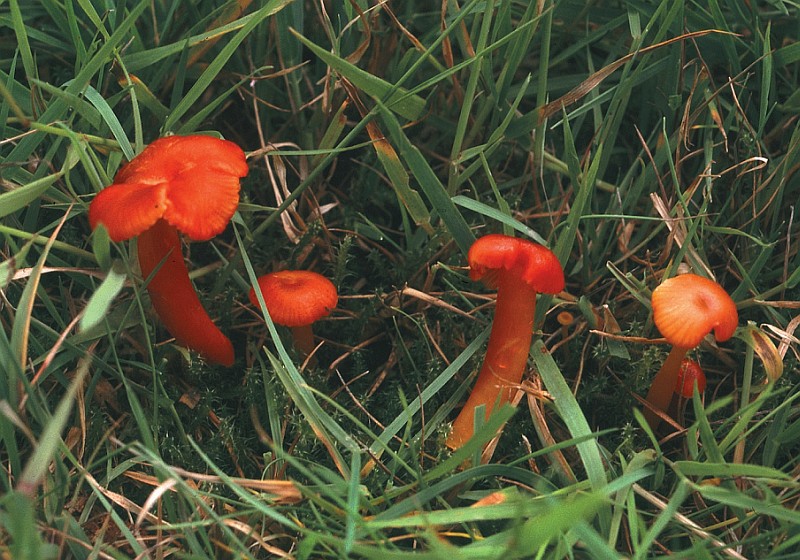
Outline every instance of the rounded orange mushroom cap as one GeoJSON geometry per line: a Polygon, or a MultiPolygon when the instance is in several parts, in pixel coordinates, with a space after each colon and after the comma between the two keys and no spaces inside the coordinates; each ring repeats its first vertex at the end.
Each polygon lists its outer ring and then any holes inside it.
{"type": "Polygon", "coordinates": [[[113,183],[95,196],[89,208],[89,221],[93,230],[102,222],[113,241],[118,242],[138,235],[151,227],[161,218],[196,241],[207,240],[222,232],[238,207],[240,185],[238,180],[249,172],[244,153],[240,147],[232,142],[202,135],[159,137],[118,172],[113,183]]]}
{"type": "MultiPolygon", "coordinates": [[[[300,327],[309,325],[326,316],[335,308],[338,302],[338,296],[336,288],[332,282],[316,272],[285,270],[258,277],[258,281],[268,312],[274,323],[289,327],[300,327]]],[[[249,295],[252,305],[258,306],[255,289],[251,288],[249,295]]]]}
{"type": "Polygon", "coordinates": [[[489,234],[476,240],[470,248],[468,254],[471,280],[482,280],[490,287],[497,286],[501,276],[517,279],[539,293],[555,294],[563,290],[565,286],[564,274],[560,263],[554,253],[538,243],[501,234],[489,234]]]}
{"type": "Polygon", "coordinates": [[[653,291],[651,300],[655,325],[669,343],[682,348],[694,348],[713,330],[716,339],[721,342],[731,338],[738,325],[738,313],[734,302],[724,289],[714,281],[694,274],[684,274],[667,279],[653,291]]]}
{"type": "Polygon", "coordinates": [[[676,393],[685,398],[692,398],[696,381],[699,393],[704,393],[706,386],[706,377],[701,367],[696,361],[687,358],[682,361],[677,380],[675,390],[676,393]]]}

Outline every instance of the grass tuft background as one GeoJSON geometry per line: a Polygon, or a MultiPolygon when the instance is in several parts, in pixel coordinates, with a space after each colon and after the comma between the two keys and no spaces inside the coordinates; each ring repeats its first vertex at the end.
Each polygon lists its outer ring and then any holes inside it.
{"type": "Polygon", "coordinates": [[[798,6],[783,1],[552,1],[334,2],[193,0],[189,2],[11,0],[0,3],[0,456],[0,554],[10,558],[643,558],[648,557],[789,559],[800,554],[798,352],[800,151],[798,6]],[[202,302],[237,349],[232,368],[213,367],[172,343],[152,312],[131,243],[113,244],[88,228],[87,205],[127,161],[160,135],[216,133],[244,147],[250,167],[233,224],[213,241],[183,247],[202,302]],[[540,299],[530,366],[515,409],[502,409],[461,451],[448,452],[443,440],[481,362],[493,306],[492,293],[468,279],[465,253],[476,236],[499,231],[547,243],[564,265],[568,286],[561,295],[540,299]],[[639,400],[667,353],[652,322],[648,296],[661,280],[685,269],[714,277],[737,302],[741,325],[732,341],[693,350],[710,380],[704,395],[678,403],[677,425],[654,434],[642,423],[639,400]],[[320,341],[316,364],[305,364],[292,350],[288,331],[266,322],[246,297],[254,277],[282,267],[314,270],[330,277],[341,291],[338,310],[315,327],[320,341]],[[501,437],[482,454],[482,449],[506,420],[501,437]],[[555,317],[564,310],[573,318],[564,326],[555,317]]]}

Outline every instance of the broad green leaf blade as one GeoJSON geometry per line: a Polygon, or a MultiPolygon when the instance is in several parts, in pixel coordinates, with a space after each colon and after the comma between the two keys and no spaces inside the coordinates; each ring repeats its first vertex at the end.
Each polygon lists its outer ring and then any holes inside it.
{"type": "Polygon", "coordinates": [[[50,467],[54,455],[62,442],[61,433],[66,425],[78,391],[82,389],[84,379],[88,372],[91,361],[87,356],[80,361],[74,378],[55,410],[50,420],[46,425],[42,434],[20,477],[17,488],[23,491],[27,494],[33,492],[50,467]]]}
{"type": "Polygon", "coordinates": [[[11,20],[16,37],[16,41],[23,64],[24,69],[29,82],[38,77],[37,68],[30,45],[28,38],[28,34],[19,4],[19,0],[12,0],[8,3],[11,16],[11,20]]]}
{"type": "Polygon", "coordinates": [[[128,85],[128,80],[124,77],[118,80],[121,87],[131,87],[139,103],[151,111],[159,121],[165,121],[169,114],[169,108],[164,105],[145,83],[140,80],[136,75],[129,75],[130,83],[128,85]]]}
{"type": "Polygon", "coordinates": [[[96,260],[102,270],[108,270],[111,268],[112,264],[110,248],[111,241],[106,227],[101,222],[92,234],[92,250],[96,260]]]}
{"type": "Polygon", "coordinates": [[[411,172],[416,178],[432,207],[439,215],[459,248],[465,256],[475,239],[467,223],[447,193],[444,186],[417,147],[413,145],[404,132],[394,115],[378,101],[381,118],[385,125],[393,145],[397,147],[401,156],[411,172]]]}
{"type": "Polygon", "coordinates": [[[132,160],[135,154],[122,125],[113,110],[108,103],[100,94],[97,90],[90,86],[87,86],[83,93],[86,98],[96,109],[106,124],[117,141],[124,155],[127,160],[132,160]]]}
{"type": "Polygon", "coordinates": [[[4,193],[0,195],[0,218],[7,216],[28,205],[40,196],[57,180],[63,175],[63,172],[57,172],[4,193]]]}
{"type": "Polygon", "coordinates": [[[386,140],[374,124],[371,122],[367,124],[367,130],[372,140],[372,144],[378,157],[386,172],[398,198],[404,206],[417,226],[422,227],[427,233],[432,234],[431,219],[427,208],[419,193],[410,186],[408,174],[391,144],[386,140]]]}
{"type": "Polygon", "coordinates": [[[166,58],[180,53],[187,49],[201,44],[209,40],[232,32],[240,29],[258,17],[259,13],[252,13],[230,23],[187,38],[182,37],[173,43],[138,52],[122,55],[122,61],[128,72],[137,72],[160,62],[166,58]]]}
{"type": "Polygon", "coordinates": [[[418,398],[411,400],[405,410],[387,425],[369,449],[372,454],[380,454],[385,446],[413,417],[429,399],[440,391],[445,384],[451,380],[460,369],[482,345],[488,337],[489,329],[487,328],[471,342],[457,358],[422,391],[418,398]]]}
{"type": "Polygon", "coordinates": [[[0,523],[10,539],[7,550],[8,557],[17,560],[36,560],[56,558],[58,551],[54,544],[44,544],[39,531],[37,515],[39,502],[19,492],[13,491],[0,498],[0,523]]]}
{"type": "Polygon", "coordinates": [[[676,471],[685,476],[710,477],[708,478],[723,477],[740,477],[761,478],[775,481],[779,481],[791,479],[791,476],[779,470],[755,464],[718,463],[714,462],[682,461],[676,461],[673,465],[676,471]]]}
{"type": "Polygon", "coordinates": [[[700,485],[694,485],[693,489],[707,499],[711,500],[750,512],[755,515],[769,517],[790,523],[796,527],[800,525],[800,512],[794,509],[790,509],[777,502],[775,498],[763,500],[758,499],[736,489],[722,486],[700,485]]]}
{"type": "Polygon", "coordinates": [[[172,111],[163,126],[164,131],[170,131],[176,126],[178,122],[195,103],[199,99],[208,92],[210,85],[217,79],[218,75],[239,46],[259,24],[289,3],[292,0],[271,0],[255,14],[255,17],[247,22],[220,51],[213,61],[209,64],[195,83],[172,111]]]}
{"type": "Polygon", "coordinates": [[[452,197],[452,201],[458,206],[471,210],[486,217],[508,226],[539,243],[546,246],[549,242],[536,232],[536,231],[505,213],[493,207],[462,195],[457,195],[452,197]]]}
{"type": "Polygon", "coordinates": [[[89,300],[84,310],[84,313],[79,322],[79,328],[81,332],[92,328],[101,322],[106,316],[114,299],[123,287],[126,279],[125,273],[121,263],[115,263],[108,272],[107,276],[89,300]]]}
{"type": "MultiPolygon", "coordinates": [[[[345,101],[340,106],[336,113],[331,117],[330,122],[318,145],[318,149],[322,152],[330,152],[334,149],[347,123],[347,117],[345,113],[349,103],[345,101]]],[[[319,153],[312,158],[312,167],[317,167],[324,157],[324,153],[319,153]]]]}
{"type": "Polygon", "coordinates": [[[398,114],[409,120],[417,120],[425,109],[425,100],[417,95],[409,93],[406,89],[393,85],[380,78],[361,69],[349,62],[325,50],[293,30],[294,36],[310,50],[338,73],[349,81],[355,86],[398,114]]]}
{"type": "MultiPolygon", "coordinates": [[[[40,279],[46,260],[59,232],[69,216],[68,210],[49,238],[37,263],[33,268],[17,305],[11,332],[10,344],[20,372],[24,372],[28,362],[28,345],[30,334],[30,327],[33,316],[33,308],[40,279]]],[[[9,389],[12,404],[16,405],[16,383],[9,379],[9,389]]]]}
{"type": "MultiPolygon", "coordinates": [[[[532,351],[534,362],[547,390],[553,398],[554,405],[559,414],[573,438],[588,436],[593,433],[576,399],[558,367],[543,342],[539,339],[533,344],[532,351]]],[[[594,438],[576,445],[580,457],[592,488],[598,490],[607,484],[606,472],[598,442],[594,438]]],[[[610,523],[610,512],[606,509],[602,513],[601,517],[604,527],[608,527],[610,523]]]]}
{"type": "MultiPolygon", "coordinates": [[[[76,95],[83,91],[93,77],[108,64],[109,59],[122,43],[130,38],[129,32],[143,11],[150,6],[145,2],[140,2],[131,7],[125,18],[120,24],[109,39],[100,43],[99,47],[90,60],[80,69],[75,77],[69,84],[65,91],[68,94],[76,95]]],[[[47,135],[42,134],[35,134],[22,137],[7,157],[7,161],[26,161],[47,135]]],[[[51,103],[48,107],[39,117],[39,123],[51,123],[63,119],[70,107],[62,98],[51,103]]],[[[12,179],[22,175],[18,169],[8,174],[12,179]]]]}
{"type": "Polygon", "coordinates": [[[5,290],[12,280],[20,262],[24,262],[25,257],[32,245],[32,241],[27,241],[17,254],[0,263],[0,290],[5,290]]]}

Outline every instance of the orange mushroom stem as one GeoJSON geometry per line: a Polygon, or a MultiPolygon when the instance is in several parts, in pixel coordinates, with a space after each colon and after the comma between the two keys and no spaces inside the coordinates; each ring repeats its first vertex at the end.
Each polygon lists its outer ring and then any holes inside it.
{"type": "Polygon", "coordinates": [[[533,242],[499,234],[490,234],[477,240],[469,250],[470,277],[474,280],[483,279],[486,284],[497,288],[495,313],[485,358],[470,396],[454,422],[446,444],[453,449],[460,448],[474,433],[475,408],[483,404],[487,419],[495,407],[510,401],[523,376],[532,340],[537,293],[558,293],[564,289],[564,274],[558,259],[549,249],[533,242]]]}
{"type": "Polygon", "coordinates": [[[235,360],[232,344],[214,324],[201,304],[188,276],[188,271],[181,255],[179,230],[194,240],[207,240],[223,231],[238,206],[240,179],[249,172],[244,153],[235,143],[201,135],[165,137],[155,140],[117,173],[114,183],[101,191],[89,206],[89,219],[92,230],[102,224],[113,241],[118,242],[137,236],[140,267],[144,277],[153,275],[147,287],[157,313],[176,341],[196,351],[208,361],[230,367],[235,360]]]}
{"type": "Polygon", "coordinates": [[[187,268],[182,255],[180,238],[176,229],[163,220],[159,220],[155,225],[139,235],[137,245],[139,262],[142,275],[146,280],[156,269],[158,270],[147,285],[153,307],[166,328],[179,344],[198,351],[205,359],[213,363],[229,366],[234,363],[234,351],[230,341],[213,322],[202,305],[189,277],[187,268]]]}
{"type": "MultiPolygon", "coordinates": [[[[647,394],[646,399],[653,409],[666,412],[677,383],[682,361],[689,350],[698,346],[704,337],[713,331],[717,341],[722,342],[733,336],[738,324],[738,313],[734,302],[721,286],[712,280],[693,274],[684,274],[666,280],[653,291],[651,300],[655,325],[664,337],[673,347],[655,377],[647,394]]],[[[654,430],[660,422],[659,415],[648,407],[644,411],[645,418],[654,430]]]]}
{"type": "MultiPolygon", "coordinates": [[[[338,293],[333,283],[322,275],[309,271],[284,270],[260,276],[257,281],[270,317],[274,323],[291,328],[295,347],[303,357],[310,355],[315,347],[312,323],[330,314],[338,302],[338,293]]],[[[254,287],[250,289],[249,298],[253,305],[259,306],[254,287]]]]}

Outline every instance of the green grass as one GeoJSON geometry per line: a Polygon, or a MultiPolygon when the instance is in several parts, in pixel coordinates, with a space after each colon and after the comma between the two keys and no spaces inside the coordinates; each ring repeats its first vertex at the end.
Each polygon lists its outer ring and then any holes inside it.
{"type": "Polygon", "coordinates": [[[351,2],[116,2],[0,1],[0,236],[0,464],[0,554],[5,558],[628,558],[794,558],[800,555],[800,416],[798,360],[800,147],[800,22],[794,2],[577,1],[351,2]],[[232,226],[214,240],[184,247],[202,301],[237,349],[233,368],[211,367],[173,343],[153,315],[130,241],[116,244],[88,227],[87,206],[127,160],[160,135],[212,130],[246,149],[251,167],[232,226]],[[453,453],[443,441],[481,360],[492,312],[490,292],[468,279],[465,256],[473,239],[488,232],[512,233],[548,244],[564,264],[568,289],[558,296],[540,298],[526,394],[479,429],[474,441],[453,453]],[[666,354],[649,312],[650,291],[681,266],[715,276],[738,304],[741,325],[733,340],[692,351],[709,376],[706,394],[683,404],[680,429],[646,429],[638,401],[666,354]],[[287,335],[248,303],[247,291],[255,276],[286,266],[315,270],[335,280],[341,295],[339,308],[315,329],[322,342],[316,366],[303,367],[287,335]],[[480,456],[484,445],[507,420],[493,453],[480,456]],[[563,329],[554,318],[560,310],[576,319],[563,329]]]}

